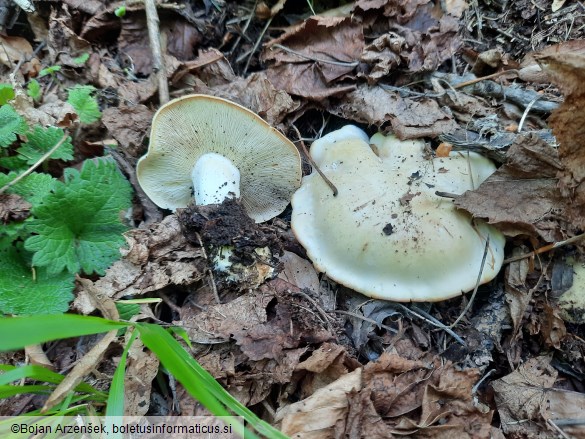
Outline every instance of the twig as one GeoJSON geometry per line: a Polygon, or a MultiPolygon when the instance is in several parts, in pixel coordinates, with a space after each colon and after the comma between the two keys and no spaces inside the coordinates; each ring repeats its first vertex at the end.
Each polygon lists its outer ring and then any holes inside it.
{"type": "Polygon", "coordinates": [[[379,323],[373,319],[364,316],[356,313],[340,310],[333,310],[332,312],[346,315],[359,319],[366,321],[373,324],[378,327],[381,328],[385,329],[395,334],[399,331],[389,326],[379,323]]]}
{"type": "Polygon", "coordinates": [[[243,76],[245,76],[249,67],[252,58],[254,54],[257,50],[262,40],[272,21],[273,17],[270,17],[267,21],[265,25],[257,39],[250,53],[245,65],[243,72],[243,76]]]}
{"type": "Polygon", "coordinates": [[[458,89],[461,88],[486,80],[492,79],[503,75],[509,73],[514,73],[517,77],[519,72],[515,69],[511,69],[509,70],[505,70],[491,74],[486,76],[463,82],[453,86],[454,89],[458,89]]]}
{"type": "Polygon", "coordinates": [[[158,84],[159,100],[161,105],[167,103],[169,100],[169,90],[166,69],[161,46],[160,38],[159,19],[156,7],[155,0],[144,0],[149,38],[151,48],[153,57],[153,68],[158,80],[158,84]]]}
{"type": "Polygon", "coordinates": [[[274,48],[278,48],[285,51],[293,54],[305,59],[318,62],[347,67],[355,67],[359,65],[358,61],[349,62],[335,61],[317,57],[313,56],[306,55],[302,53],[287,47],[280,44],[274,44],[270,46],[270,49],[274,48]]]}
{"type": "Polygon", "coordinates": [[[333,192],[334,197],[338,195],[338,191],[336,187],[325,175],[319,168],[315,162],[314,162],[306,148],[305,144],[302,140],[302,137],[299,131],[294,124],[292,126],[296,133],[300,143],[302,152],[305,157],[310,163],[315,170],[316,170],[333,192]]]}
{"type": "Polygon", "coordinates": [[[444,324],[423,310],[413,305],[412,306],[413,310],[399,303],[396,304],[405,311],[426,322],[430,324],[443,330],[453,337],[454,341],[455,340],[463,346],[467,346],[466,345],[465,341],[459,336],[449,327],[444,324]]]}
{"type": "Polygon", "coordinates": [[[472,294],[465,308],[458,317],[449,327],[451,328],[455,327],[464,316],[468,312],[472,305],[476,295],[479,286],[481,282],[481,276],[482,276],[486,260],[489,248],[490,239],[490,235],[488,233],[486,240],[483,257],[481,263],[475,286],[472,294]]]}
{"type": "Polygon", "coordinates": [[[46,153],[35,163],[23,173],[19,175],[13,180],[8,183],[1,188],[0,189],[0,194],[4,192],[9,188],[17,183],[33,172],[37,167],[49,157],[66,141],[69,136],[70,135],[66,132],[56,145],[54,146],[46,153]]]}
{"type": "Polygon", "coordinates": [[[585,233],[577,235],[566,240],[546,245],[526,254],[515,256],[504,260],[503,263],[505,264],[517,261],[523,259],[527,258],[532,257],[539,254],[544,253],[557,248],[574,243],[580,240],[585,237],[585,233]]]}

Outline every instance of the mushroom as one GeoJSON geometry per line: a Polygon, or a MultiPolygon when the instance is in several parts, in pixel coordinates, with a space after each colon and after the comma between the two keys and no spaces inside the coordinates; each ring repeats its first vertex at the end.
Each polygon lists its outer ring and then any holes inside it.
{"type": "Polygon", "coordinates": [[[491,161],[473,152],[451,153],[449,157],[429,159],[423,141],[401,141],[392,135],[385,137],[379,133],[373,136],[368,145],[366,133],[353,126],[347,126],[314,142],[310,152],[315,162],[338,190],[337,196],[316,172],[304,177],[301,187],[293,196],[292,230],[317,269],[335,281],[373,298],[400,301],[437,301],[451,298],[474,288],[481,268],[480,284],[495,278],[502,265],[505,237],[493,227],[455,208],[451,199],[440,196],[436,192],[459,194],[476,187],[496,170],[491,161]],[[482,267],[487,242],[487,256],[482,267]]]}
{"type": "Polygon", "coordinates": [[[207,95],[189,95],[174,100],[164,105],[158,110],[153,119],[148,153],[138,161],[136,173],[139,184],[152,201],[160,207],[173,210],[189,205],[194,200],[197,205],[219,204],[228,196],[239,197],[249,216],[257,222],[264,222],[278,215],[286,208],[294,191],[298,188],[301,178],[301,162],[299,153],[293,143],[253,112],[231,101],[207,95]]]}

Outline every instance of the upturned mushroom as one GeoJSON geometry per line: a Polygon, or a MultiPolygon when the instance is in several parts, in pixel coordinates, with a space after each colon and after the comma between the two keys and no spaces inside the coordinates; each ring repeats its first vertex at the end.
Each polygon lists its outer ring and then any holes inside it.
{"type": "Polygon", "coordinates": [[[273,253],[269,246],[252,249],[246,242],[242,244],[241,229],[245,225],[247,235],[254,235],[257,243],[262,241],[260,228],[253,234],[247,218],[237,221],[242,215],[240,205],[225,201],[238,200],[254,223],[264,222],[280,214],[289,203],[294,191],[299,187],[302,173],[300,155],[292,142],[253,112],[231,101],[207,95],[190,95],[169,102],[158,110],[153,119],[148,153],[138,161],[136,173],[139,184],[152,201],[160,207],[173,210],[197,205],[184,211],[179,217],[186,231],[208,230],[198,208],[203,211],[203,218],[214,218],[213,236],[200,235],[207,249],[214,269],[222,274],[223,278],[244,288],[254,287],[274,274],[273,253]],[[215,216],[229,214],[229,210],[235,217],[223,222],[215,216]],[[241,228],[232,226],[236,222],[241,228]],[[220,231],[222,224],[228,224],[220,231]],[[238,245],[232,245],[237,239],[238,245]],[[249,254],[244,254],[244,247],[249,254]]]}
{"type": "Polygon", "coordinates": [[[480,220],[475,220],[467,213],[457,210],[450,199],[436,194],[442,192],[458,194],[475,188],[495,170],[493,163],[474,152],[451,153],[449,157],[429,159],[423,141],[401,141],[393,136],[374,135],[368,144],[366,133],[353,126],[347,126],[314,142],[310,151],[312,158],[338,190],[337,196],[316,172],[304,177],[301,187],[293,196],[292,230],[317,269],[339,283],[374,298],[398,301],[440,301],[459,295],[474,288],[481,270],[480,283],[488,282],[496,276],[503,262],[505,238],[498,230],[480,220]],[[487,256],[482,266],[487,243],[487,256]]]}
{"type": "Polygon", "coordinates": [[[173,210],[189,205],[193,200],[197,205],[219,204],[227,197],[239,198],[249,216],[257,222],[264,222],[280,214],[288,204],[301,179],[301,166],[300,155],[292,142],[253,112],[231,101],[207,95],[189,95],[174,100],[161,107],[153,118],[148,153],[138,161],[136,173],[139,184],[152,201],[160,207],[173,210]]]}

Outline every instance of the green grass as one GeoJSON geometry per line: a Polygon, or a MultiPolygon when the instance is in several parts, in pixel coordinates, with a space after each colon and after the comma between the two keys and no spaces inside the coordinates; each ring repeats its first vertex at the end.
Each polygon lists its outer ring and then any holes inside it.
{"type": "MultiPolygon", "coordinates": [[[[106,416],[122,416],[124,408],[124,377],[127,353],[134,340],[139,337],[144,345],[152,351],[160,360],[162,365],[184,386],[186,390],[215,416],[240,416],[244,418],[249,427],[239,425],[239,434],[248,438],[259,438],[259,435],[272,439],[284,439],[288,437],[259,418],[252,412],[228,393],[189,353],[168,331],[155,324],[143,323],[118,322],[100,318],[66,314],[60,315],[0,318],[0,334],[10,334],[10,337],[0,337],[0,352],[21,349],[27,346],[60,339],[107,332],[112,330],[125,328],[133,331],[124,350],[121,360],[115,372],[107,398],[106,416]]],[[[25,366],[19,367],[0,365],[0,371],[5,371],[0,377],[0,396],[5,398],[21,393],[48,393],[65,377],[39,366],[25,366]],[[47,384],[16,386],[7,383],[25,378],[47,384]]],[[[86,403],[93,401],[104,401],[107,395],[83,383],[76,387],[76,394],[71,394],[67,404],[52,412],[60,415],[71,413],[71,404],[86,409],[86,403]]]]}

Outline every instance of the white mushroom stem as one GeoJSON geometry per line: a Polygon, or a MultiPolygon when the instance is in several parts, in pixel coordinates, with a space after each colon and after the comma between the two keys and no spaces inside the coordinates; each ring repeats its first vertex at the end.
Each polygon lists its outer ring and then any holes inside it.
{"type": "Polygon", "coordinates": [[[194,190],[194,197],[197,205],[221,204],[227,198],[240,198],[240,173],[237,167],[227,158],[219,154],[213,153],[206,153],[198,159],[191,173],[194,190]]]}

